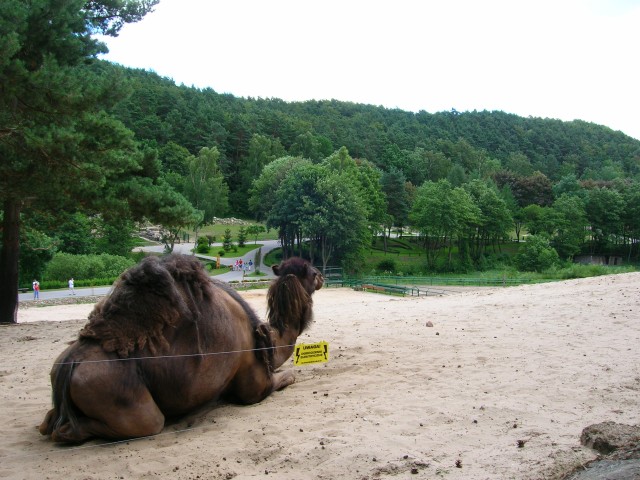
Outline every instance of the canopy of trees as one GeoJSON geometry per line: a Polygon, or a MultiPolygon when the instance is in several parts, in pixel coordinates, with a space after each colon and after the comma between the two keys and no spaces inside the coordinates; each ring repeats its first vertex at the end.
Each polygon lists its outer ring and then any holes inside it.
{"type": "MultiPolygon", "coordinates": [[[[125,98],[127,92],[121,70],[107,63],[94,61],[96,55],[106,48],[91,36],[95,33],[116,35],[124,23],[140,20],[158,0],[135,1],[131,0],[77,1],[59,2],[48,0],[4,0],[0,9],[0,200],[2,204],[2,247],[0,254],[0,322],[14,322],[16,313],[21,223],[39,214],[64,212],[72,213],[82,208],[95,213],[104,212],[102,224],[106,232],[129,216],[140,216],[150,213],[148,209],[165,191],[155,154],[139,149],[133,134],[108,111],[125,98]]],[[[49,239],[29,233],[31,239],[46,245],[49,239]]],[[[180,204],[180,199],[168,198],[170,206],[180,204]]]]}
{"type": "MultiPolygon", "coordinates": [[[[300,253],[299,240],[308,241],[305,253],[320,263],[337,262],[355,267],[374,234],[409,228],[418,233],[431,267],[477,266],[506,239],[520,240],[522,231],[538,236],[536,253],[552,249],[564,260],[582,252],[625,253],[628,259],[637,258],[640,233],[640,141],[605,127],[585,122],[522,117],[498,111],[418,113],[332,100],[287,103],[278,99],[242,98],[174,83],[151,72],[117,66],[94,58],[106,48],[91,36],[95,33],[116,34],[123,24],[141,19],[158,0],[120,0],[55,2],[51,0],[5,0],[0,8],[0,199],[3,205],[0,262],[3,283],[1,322],[14,315],[18,275],[31,275],[57,251],[72,253],[127,253],[135,220],[148,219],[160,224],[169,250],[183,228],[198,229],[217,215],[251,216],[278,230],[286,254],[300,253]]],[[[553,252],[544,258],[554,262],[553,252]]]]}

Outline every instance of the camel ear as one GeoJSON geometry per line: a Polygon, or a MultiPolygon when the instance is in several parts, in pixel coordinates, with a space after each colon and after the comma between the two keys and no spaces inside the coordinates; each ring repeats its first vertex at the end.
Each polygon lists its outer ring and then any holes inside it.
{"type": "Polygon", "coordinates": [[[280,275],[280,266],[277,264],[276,264],[272,266],[272,270],[275,275],[278,276],[280,275]]]}
{"type": "Polygon", "coordinates": [[[260,337],[268,337],[270,332],[269,330],[269,326],[266,324],[262,323],[257,326],[256,331],[260,337]]]}

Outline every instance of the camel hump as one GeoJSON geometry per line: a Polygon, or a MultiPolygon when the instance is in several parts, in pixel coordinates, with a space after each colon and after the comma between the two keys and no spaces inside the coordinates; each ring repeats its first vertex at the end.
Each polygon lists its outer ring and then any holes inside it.
{"type": "Polygon", "coordinates": [[[164,334],[165,327],[176,327],[180,321],[197,321],[197,302],[208,296],[208,288],[212,288],[209,279],[198,260],[189,256],[181,255],[171,255],[164,258],[148,257],[135,266],[123,273],[114,285],[112,292],[96,306],[89,316],[89,322],[80,333],[80,338],[90,338],[99,341],[105,351],[116,352],[122,357],[128,357],[134,350],[148,348],[155,355],[169,346],[164,334]]]}

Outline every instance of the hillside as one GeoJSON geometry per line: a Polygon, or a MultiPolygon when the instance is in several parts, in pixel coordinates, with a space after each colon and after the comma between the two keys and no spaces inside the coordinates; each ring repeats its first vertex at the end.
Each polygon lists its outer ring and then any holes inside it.
{"type": "Polygon", "coordinates": [[[131,95],[117,107],[114,113],[135,133],[138,139],[160,148],[160,156],[165,166],[171,164],[164,146],[177,144],[195,155],[201,147],[216,145],[220,151],[224,176],[231,190],[231,210],[237,214],[247,213],[245,204],[236,200],[243,196],[250,183],[246,177],[252,159],[251,141],[257,134],[273,141],[281,152],[317,160],[324,158],[342,146],[346,146],[352,157],[369,160],[383,170],[399,169],[412,184],[417,186],[426,181],[450,177],[453,173],[464,178],[484,177],[506,170],[524,176],[540,171],[553,183],[570,174],[582,180],[606,181],[636,178],[640,172],[640,141],[604,126],[581,121],[566,122],[554,119],[526,118],[499,111],[418,113],[333,100],[298,102],[287,102],[277,99],[238,98],[231,95],[179,85],[148,71],[111,66],[120,69],[131,89],[131,95]]]}

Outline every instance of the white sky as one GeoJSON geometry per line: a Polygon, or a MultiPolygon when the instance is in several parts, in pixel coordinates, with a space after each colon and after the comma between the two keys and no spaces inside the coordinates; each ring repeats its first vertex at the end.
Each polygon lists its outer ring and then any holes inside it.
{"type": "Polygon", "coordinates": [[[184,84],[245,97],[279,98],[289,101],[333,99],[432,113],[445,110],[499,110],[520,115],[595,122],[640,139],[640,0],[223,0],[163,0],[141,23],[125,25],[118,38],[106,38],[110,53],[104,58],[126,66],[147,69],[184,84]]]}

